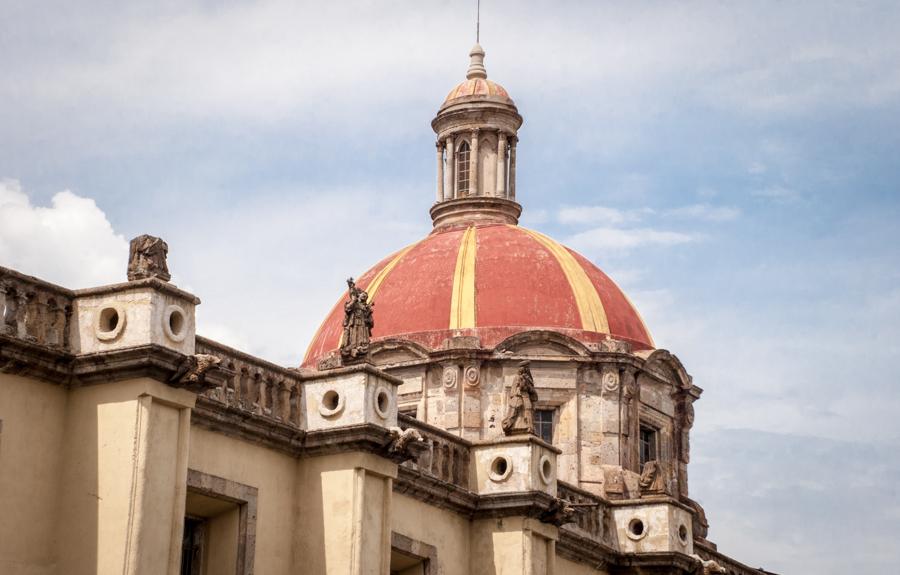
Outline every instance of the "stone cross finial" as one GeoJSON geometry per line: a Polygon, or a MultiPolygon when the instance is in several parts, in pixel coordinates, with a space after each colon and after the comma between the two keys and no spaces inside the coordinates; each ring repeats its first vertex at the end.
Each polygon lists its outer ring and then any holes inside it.
{"type": "Polygon", "coordinates": [[[538,399],[528,361],[520,363],[514,384],[510,390],[506,415],[502,421],[501,426],[506,435],[534,433],[533,417],[534,413],[534,405],[538,399]]]}
{"type": "Polygon", "coordinates": [[[131,240],[127,276],[129,281],[152,278],[156,278],[168,282],[171,278],[167,265],[167,259],[168,245],[160,238],[144,234],[131,240]]]}

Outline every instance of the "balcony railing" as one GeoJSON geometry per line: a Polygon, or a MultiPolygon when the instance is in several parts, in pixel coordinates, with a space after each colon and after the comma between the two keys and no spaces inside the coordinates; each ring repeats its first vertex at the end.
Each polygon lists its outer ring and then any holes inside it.
{"type": "Polygon", "coordinates": [[[289,369],[267,362],[203,337],[196,336],[196,353],[214,355],[221,360],[220,366],[232,373],[223,385],[203,393],[204,397],[221,404],[244,412],[248,414],[272,419],[297,428],[301,428],[301,406],[300,401],[302,388],[301,375],[289,369]]]}
{"type": "Polygon", "coordinates": [[[608,527],[606,523],[608,516],[607,505],[602,498],[562,481],[557,481],[557,494],[559,498],[576,505],[575,523],[566,524],[563,528],[572,529],[597,541],[604,541],[608,533],[608,527]]]}
{"type": "Polygon", "coordinates": [[[441,429],[425,423],[407,415],[399,414],[398,423],[402,429],[412,428],[417,430],[429,445],[417,459],[406,462],[403,465],[417,470],[424,475],[430,476],[465,489],[469,486],[470,443],[441,429]]]}
{"type": "Polygon", "coordinates": [[[72,291],[0,266],[0,333],[40,345],[61,350],[69,350],[69,331],[74,295],[72,291]]]}

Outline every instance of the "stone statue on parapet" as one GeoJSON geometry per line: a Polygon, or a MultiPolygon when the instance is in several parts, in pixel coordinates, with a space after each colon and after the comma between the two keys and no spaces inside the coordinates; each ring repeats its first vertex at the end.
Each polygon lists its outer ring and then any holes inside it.
{"type": "Polygon", "coordinates": [[[168,282],[171,278],[167,265],[168,245],[160,238],[144,234],[131,240],[127,276],[129,281],[153,278],[168,282]]]}
{"type": "Polygon", "coordinates": [[[526,360],[519,365],[519,369],[509,395],[506,415],[502,421],[501,426],[506,435],[512,435],[528,433],[534,434],[533,418],[534,414],[534,406],[538,398],[529,364],[526,360]]]}
{"type": "Polygon", "coordinates": [[[352,277],[346,281],[349,288],[349,298],[344,307],[345,314],[343,324],[343,335],[340,351],[343,361],[352,361],[361,359],[368,353],[372,330],[374,326],[373,311],[373,304],[369,302],[367,292],[357,287],[354,281],[352,277]]]}

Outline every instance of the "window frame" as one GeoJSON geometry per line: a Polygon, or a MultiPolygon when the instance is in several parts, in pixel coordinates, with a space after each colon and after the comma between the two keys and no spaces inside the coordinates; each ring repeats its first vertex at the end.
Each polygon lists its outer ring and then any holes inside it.
{"type": "Polygon", "coordinates": [[[660,429],[641,420],[639,428],[639,439],[638,459],[640,470],[649,461],[660,461],[660,429]],[[647,442],[649,458],[644,459],[644,448],[645,442],[644,438],[645,432],[649,432],[653,440],[647,442]]]}
{"type": "Polygon", "coordinates": [[[534,411],[534,420],[533,422],[535,435],[548,443],[553,444],[556,425],[556,408],[536,407],[534,411]],[[539,433],[539,424],[549,425],[549,439],[545,439],[541,433],[539,433]],[[549,414],[549,421],[539,421],[538,413],[545,413],[549,414]]]}
{"type": "Polygon", "coordinates": [[[471,180],[471,146],[467,140],[463,140],[456,151],[456,170],[457,192],[460,197],[469,195],[471,180]]]}

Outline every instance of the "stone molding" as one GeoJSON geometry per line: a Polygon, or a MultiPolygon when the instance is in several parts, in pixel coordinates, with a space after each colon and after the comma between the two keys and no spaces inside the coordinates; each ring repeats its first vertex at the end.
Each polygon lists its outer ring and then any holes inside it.
{"type": "Polygon", "coordinates": [[[423,575],[438,575],[440,571],[437,560],[437,549],[435,546],[422,542],[392,531],[391,536],[391,547],[406,556],[423,560],[423,575]]]}
{"type": "Polygon", "coordinates": [[[258,488],[194,470],[189,468],[187,476],[187,487],[189,491],[239,504],[238,544],[235,575],[253,575],[254,567],[256,540],[256,527],[258,500],[258,488]]]}

